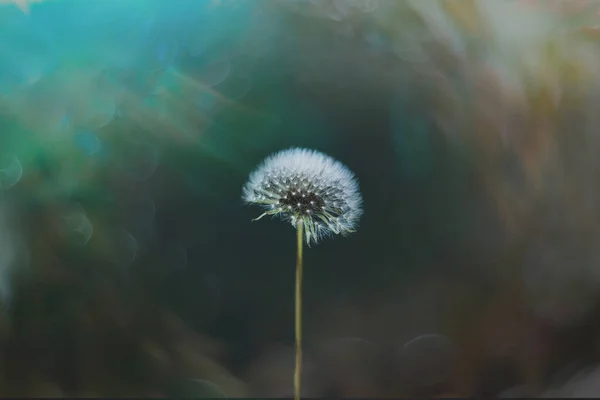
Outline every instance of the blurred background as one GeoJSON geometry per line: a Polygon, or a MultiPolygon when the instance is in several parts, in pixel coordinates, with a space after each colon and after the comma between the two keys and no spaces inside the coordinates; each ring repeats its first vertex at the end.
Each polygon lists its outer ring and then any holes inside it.
{"type": "Polygon", "coordinates": [[[356,234],[327,240],[305,251],[304,315],[305,367],[303,394],[307,397],[491,396],[600,397],[600,162],[599,105],[600,95],[600,1],[453,0],[3,0],[0,9],[0,396],[284,397],[292,395],[294,315],[295,235],[290,225],[267,219],[252,223],[260,210],[242,204],[240,191],[251,170],[269,153],[293,146],[313,148],[335,157],[357,174],[366,209],[356,234]]]}

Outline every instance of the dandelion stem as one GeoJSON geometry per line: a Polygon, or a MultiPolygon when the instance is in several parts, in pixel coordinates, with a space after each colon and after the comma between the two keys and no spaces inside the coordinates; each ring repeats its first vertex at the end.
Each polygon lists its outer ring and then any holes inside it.
{"type": "Polygon", "coordinates": [[[297,247],[296,270],[295,312],[295,350],[296,355],[294,381],[294,388],[295,400],[299,400],[300,398],[302,362],[302,278],[303,256],[303,222],[301,218],[297,225],[297,247]]]}

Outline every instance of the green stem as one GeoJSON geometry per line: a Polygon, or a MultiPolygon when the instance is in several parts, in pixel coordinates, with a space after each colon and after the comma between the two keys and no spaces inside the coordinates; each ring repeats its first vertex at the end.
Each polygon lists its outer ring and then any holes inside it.
{"type": "Polygon", "coordinates": [[[302,278],[303,256],[303,222],[301,219],[297,225],[297,247],[296,270],[296,281],[295,304],[295,329],[296,351],[296,356],[294,380],[294,386],[295,400],[300,400],[302,361],[302,278]]]}

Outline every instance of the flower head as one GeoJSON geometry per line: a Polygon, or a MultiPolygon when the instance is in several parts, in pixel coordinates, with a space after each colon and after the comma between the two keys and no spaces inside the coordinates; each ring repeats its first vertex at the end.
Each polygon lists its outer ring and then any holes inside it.
{"type": "Polygon", "coordinates": [[[305,227],[306,243],[318,242],[321,237],[333,234],[348,234],[354,231],[362,212],[362,200],[354,174],[345,166],[327,155],[313,150],[293,148],[270,155],[251,175],[243,190],[243,198],[246,203],[261,205],[267,210],[255,220],[267,215],[277,215],[290,222],[295,228],[300,220],[305,227]]]}

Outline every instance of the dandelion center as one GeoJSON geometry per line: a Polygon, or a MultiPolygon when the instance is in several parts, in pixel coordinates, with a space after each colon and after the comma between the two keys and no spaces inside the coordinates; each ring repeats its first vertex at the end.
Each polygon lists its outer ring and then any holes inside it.
{"type": "Polygon", "coordinates": [[[321,196],[319,196],[313,192],[304,190],[298,188],[294,188],[289,190],[279,201],[282,206],[286,208],[291,207],[294,213],[301,214],[305,214],[316,213],[324,207],[325,203],[321,196]]]}

